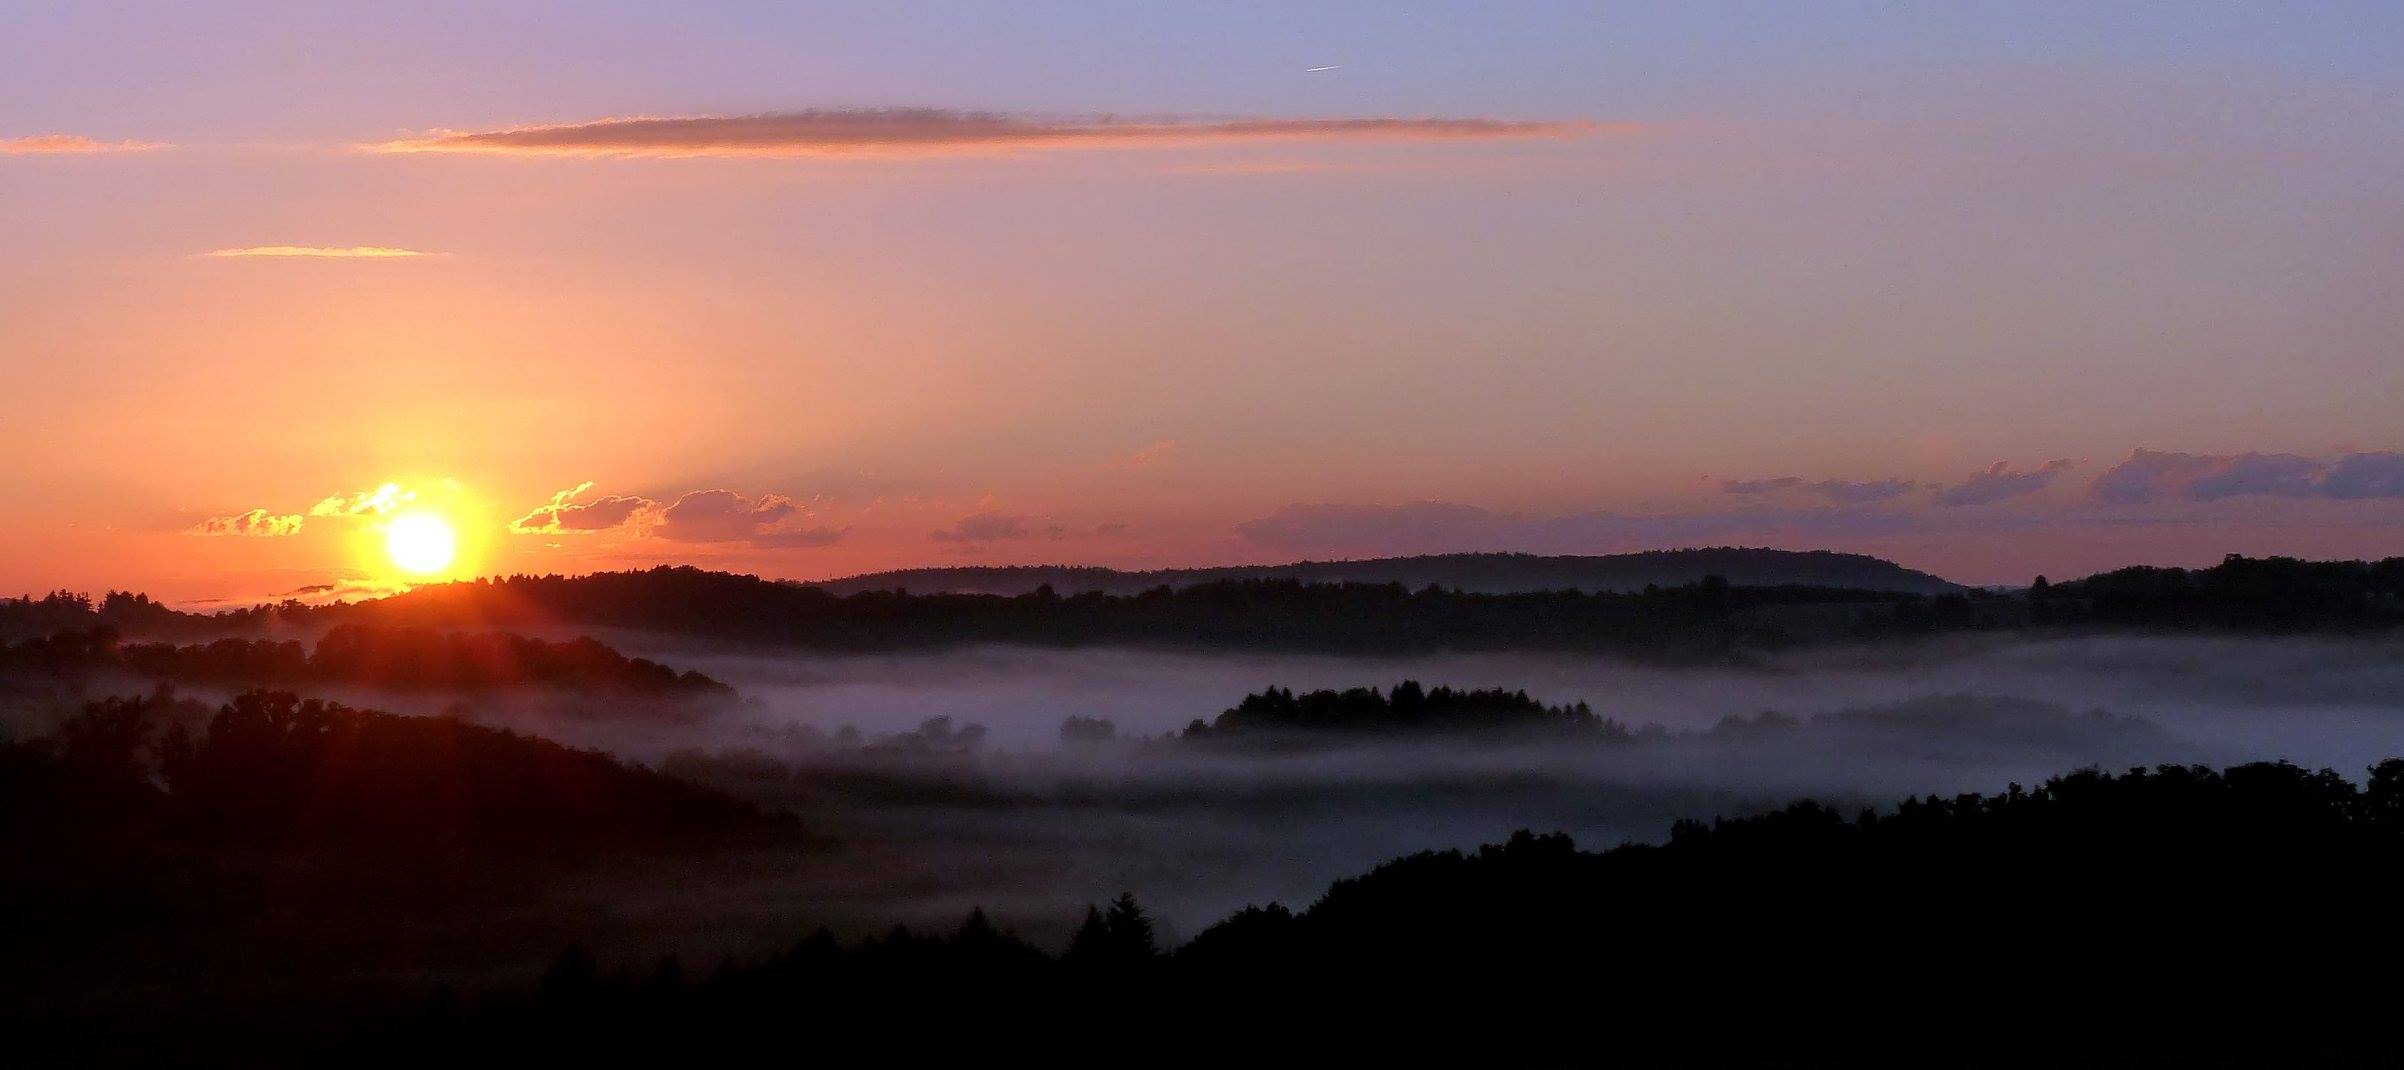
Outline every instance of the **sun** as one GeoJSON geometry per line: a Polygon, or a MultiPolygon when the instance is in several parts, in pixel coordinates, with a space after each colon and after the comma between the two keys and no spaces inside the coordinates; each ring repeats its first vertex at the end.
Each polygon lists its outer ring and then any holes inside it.
{"type": "Polygon", "coordinates": [[[457,554],[457,536],[451,524],[440,515],[428,512],[413,512],[394,517],[385,526],[386,550],[393,564],[402,571],[419,575],[429,575],[442,572],[451,566],[457,554]]]}

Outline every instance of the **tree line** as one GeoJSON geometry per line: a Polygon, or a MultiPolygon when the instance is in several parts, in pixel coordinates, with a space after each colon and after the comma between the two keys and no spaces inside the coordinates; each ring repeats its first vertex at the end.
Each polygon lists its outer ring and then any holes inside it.
{"type": "Polygon", "coordinates": [[[2267,632],[2358,630],[2404,626],[2404,557],[2364,563],[2233,557],[2207,569],[2129,568],[2057,584],[2041,578],[2024,590],[1922,594],[1811,586],[1737,586],[1718,578],[1628,592],[1559,591],[1483,594],[1430,586],[1236,579],[1126,594],[1060,594],[1048,587],[1013,596],[872,590],[840,595],[811,587],[683,567],[574,576],[521,575],[423,587],[385,599],[320,607],[291,603],[206,615],[179,613],[137,595],[114,592],[98,601],[67,594],[0,600],[0,637],[35,636],[108,624],[131,636],[202,635],[326,629],[342,624],[483,629],[555,626],[628,628],[832,651],[915,649],[963,644],[1142,645],[1367,653],[1500,649],[1607,651],[1640,657],[1709,660],[1799,643],[1883,638],[1958,631],[2057,628],[2267,632]]]}
{"type": "Polygon", "coordinates": [[[590,637],[554,642],[507,632],[461,632],[429,628],[343,624],[330,629],[311,647],[299,641],[228,637],[198,644],[125,643],[113,627],[105,626],[0,644],[0,667],[79,677],[113,669],[152,680],[193,685],[294,688],[328,684],[405,691],[479,692],[499,688],[533,686],[602,694],[724,702],[737,698],[734,688],[697,671],[680,671],[646,659],[628,656],[590,637]]]}

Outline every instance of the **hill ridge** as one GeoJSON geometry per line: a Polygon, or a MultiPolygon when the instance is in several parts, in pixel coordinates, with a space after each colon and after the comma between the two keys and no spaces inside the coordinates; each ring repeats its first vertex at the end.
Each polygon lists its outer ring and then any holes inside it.
{"type": "Polygon", "coordinates": [[[1414,588],[1431,585],[1473,593],[1518,593],[1559,590],[1634,592],[1648,585],[1677,586],[1718,574],[1736,586],[1809,586],[1931,594],[1961,592],[1963,585],[1871,555],[1838,551],[1729,547],[1699,547],[1598,555],[1542,555],[1513,552],[1461,553],[1135,570],[1092,565],[1015,565],[927,566],[790,582],[838,594],[901,588],[917,593],[1025,594],[1047,584],[1063,596],[1091,591],[1127,595],[1163,586],[1179,588],[1232,579],[1291,579],[1306,582],[1399,582],[1414,588]]]}

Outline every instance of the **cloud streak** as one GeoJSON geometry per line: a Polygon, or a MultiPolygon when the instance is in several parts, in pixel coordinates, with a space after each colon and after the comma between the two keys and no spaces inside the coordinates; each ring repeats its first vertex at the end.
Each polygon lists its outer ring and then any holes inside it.
{"type": "Polygon", "coordinates": [[[0,155],[87,155],[154,151],[168,147],[161,143],[128,140],[108,142],[80,135],[53,133],[0,139],[0,155]]]}
{"type": "Polygon", "coordinates": [[[1168,148],[1272,142],[1455,142],[1566,138],[1633,127],[1579,122],[1420,118],[1140,118],[1111,116],[1049,117],[941,109],[823,109],[733,117],[635,117],[479,131],[436,130],[420,136],[360,146],[376,153],[445,153],[519,156],[683,158],[704,157],[826,158],[966,155],[1088,149],[1168,148]]]}
{"type": "Polygon", "coordinates": [[[393,259],[426,257],[438,254],[398,247],[366,246],[339,247],[275,245],[217,249],[201,255],[208,258],[318,258],[341,259],[393,259]]]}

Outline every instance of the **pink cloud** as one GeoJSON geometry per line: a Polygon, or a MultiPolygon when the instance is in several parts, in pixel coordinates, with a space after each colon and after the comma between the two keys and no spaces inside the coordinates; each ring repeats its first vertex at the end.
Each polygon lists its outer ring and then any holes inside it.
{"type": "Polygon", "coordinates": [[[165,148],[164,144],[131,140],[107,142],[80,135],[54,133],[0,139],[0,155],[85,155],[150,151],[165,148]]]}

